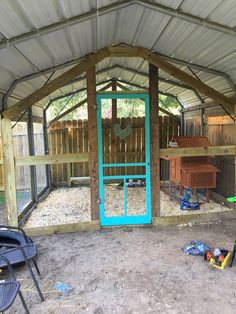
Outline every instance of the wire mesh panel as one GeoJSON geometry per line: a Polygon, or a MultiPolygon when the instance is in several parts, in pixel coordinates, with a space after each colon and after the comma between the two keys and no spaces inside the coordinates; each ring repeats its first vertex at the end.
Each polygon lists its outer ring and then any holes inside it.
{"type": "Polygon", "coordinates": [[[146,194],[147,192],[144,180],[139,179],[136,181],[132,179],[131,180],[133,181],[128,180],[127,184],[126,185],[126,207],[127,215],[131,216],[138,215],[145,215],[146,211],[146,200],[147,196],[146,194]],[[132,183],[135,182],[137,183],[132,183]]]}
{"type": "Polygon", "coordinates": [[[116,182],[110,183],[112,182],[108,181],[104,184],[104,212],[106,217],[123,216],[124,216],[124,189],[123,180],[116,180],[116,182]]]}
{"type": "MultiPolygon", "coordinates": [[[[31,175],[30,166],[17,166],[16,169],[16,178],[17,200],[17,207],[18,213],[21,213],[24,209],[32,200],[31,179],[31,175]]],[[[29,156],[29,143],[27,123],[25,122],[18,122],[13,129],[13,136],[14,152],[16,156],[29,156]]]]}
{"type": "MultiPolygon", "coordinates": [[[[130,100],[127,105],[126,99],[117,99],[117,116],[112,118],[112,105],[111,100],[106,99],[102,101],[101,109],[102,119],[103,149],[103,163],[108,164],[130,164],[145,163],[145,105],[144,101],[139,100],[138,104],[132,103],[130,100]],[[138,117],[141,113],[143,115],[138,117]],[[138,108],[135,109],[136,105],[138,108]]],[[[134,174],[145,174],[145,168],[136,166],[122,167],[110,167],[105,169],[105,175],[134,174]]]]}
{"type": "MultiPolygon", "coordinates": [[[[35,155],[43,155],[45,154],[44,143],[43,128],[43,124],[39,123],[33,123],[34,137],[34,143],[35,155]]],[[[37,189],[37,194],[38,194],[47,186],[46,167],[45,165],[38,165],[34,167],[36,168],[36,169],[37,189]]]]}
{"type": "Polygon", "coordinates": [[[222,133],[220,131],[216,142],[211,136],[211,143],[208,136],[175,136],[169,144],[173,149],[178,148],[190,148],[196,151],[196,156],[183,156],[168,158],[169,170],[169,180],[162,181],[161,202],[161,215],[165,216],[194,213],[213,212],[227,211],[235,207],[235,204],[231,204],[227,200],[228,197],[235,195],[235,156],[198,156],[197,152],[199,148],[205,148],[213,145],[218,146],[222,137],[222,133]]]}
{"type": "Polygon", "coordinates": [[[99,95],[97,99],[98,105],[99,155],[99,174],[100,198],[101,222],[109,225],[118,224],[146,223],[151,222],[150,193],[150,171],[149,124],[149,100],[148,95],[129,95],[129,96],[118,94],[111,94],[107,95],[99,95]],[[148,181],[147,190],[144,185],[148,181]],[[114,221],[114,217],[119,218],[114,221]],[[110,222],[106,218],[111,218],[110,222]],[[143,189],[142,193],[139,192],[143,189]]]}

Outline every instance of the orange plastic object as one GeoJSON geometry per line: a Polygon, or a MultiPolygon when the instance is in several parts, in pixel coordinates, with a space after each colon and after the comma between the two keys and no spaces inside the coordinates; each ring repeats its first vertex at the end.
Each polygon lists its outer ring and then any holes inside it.
{"type": "MultiPolygon", "coordinates": [[[[191,157],[186,157],[170,158],[170,194],[172,184],[175,183],[180,186],[180,193],[182,193],[184,187],[194,189],[198,189],[203,188],[207,189],[216,187],[216,173],[220,171],[210,163],[210,157],[206,156],[195,156],[191,157]]],[[[210,146],[210,144],[207,137],[201,136],[181,136],[175,137],[172,141],[177,144],[175,145],[180,148],[193,147],[206,147],[210,146]]],[[[207,193],[207,201],[209,201],[209,193],[207,193]]]]}
{"type": "Polygon", "coordinates": [[[208,261],[212,258],[213,254],[211,251],[208,251],[207,254],[207,259],[208,261]]]}

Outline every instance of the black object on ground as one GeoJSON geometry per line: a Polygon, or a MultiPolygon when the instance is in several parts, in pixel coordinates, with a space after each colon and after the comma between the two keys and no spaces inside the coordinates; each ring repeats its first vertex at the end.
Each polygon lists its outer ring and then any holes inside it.
{"type": "Polygon", "coordinates": [[[18,293],[26,313],[29,314],[29,311],[24,299],[24,298],[20,290],[20,284],[16,279],[15,275],[8,259],[0,255],[0,260],[4,262],[7,266],[8,271],[10,276],[10,279],[6,280],[0,282],[0,310],[1,312],[5,311],[10,308],[14,301],[18,293]]]}
{"type": "MultiPolygon", "coordinates": [[[[45,301],[33,271],[30,263],[31,259],[39,276],[40,276],[40,272],[38,266],[36,262],[37,251],[36,247],[31,238],[27,236],[22,228],[18,227],[5,226],[1,225],[0,228],[0,256],[7,258],[11,266],[24,263],[26,264],[35,286],[40,297],[41,301],[45,301]]],[[[0,262],[0,268],[7,267],[7,263],[2,259],[0,262]]]]}
{"type": "Polygon", "coordinates": [[[233,249],[232,256],[229,267],[232,267],[236,252],[236,239],[234,245],[233,249]]]}

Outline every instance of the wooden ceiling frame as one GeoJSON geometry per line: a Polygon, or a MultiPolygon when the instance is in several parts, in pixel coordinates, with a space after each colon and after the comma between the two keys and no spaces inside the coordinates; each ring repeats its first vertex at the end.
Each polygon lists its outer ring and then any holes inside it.
{"type": "Polygon", "coordinates": [[[165,60],[157,54],[144,47],[108,46],[110,47],[103,48],[85,58],[82,62],[78,64],[69,70],[40,88],[11,107],[2,112],[2,115],[6,118],[11,119],[17,115],[21,115],[22,113],[40,100],[67,84],[80,75],[103,60],[108,57],[139,57],[144,59],[148,62],[165,72],[198,91],[199,93],[203,94],[222,106],[229,114],[234,113],[234,108],[236,101],[224,95],[207,85],[165,60]]]}

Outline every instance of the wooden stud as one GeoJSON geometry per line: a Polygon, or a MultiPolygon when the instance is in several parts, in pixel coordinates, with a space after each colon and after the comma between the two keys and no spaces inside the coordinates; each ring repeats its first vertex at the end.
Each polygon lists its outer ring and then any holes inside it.
{"type": "MultiPolygon", "coordinates": [[[[63,154],[43,155],[33,156],[15,157],[15,162],[16,166],[38,165],[49,164],[73,163],[88,162],[89,160],[89,154],[85,152],[83,153],[75,153],[63,154]]],[[[52,135],[54,132],[50,134],[52,135]]]]}
{"type": "MultiPolygon", "coordinates": [[[[88,153],[89,149],[88,136],[88,120],[84,120],[83,122],[84,134],[84,152],[88,153]]],[[[88,163],[84,163],[84,176],[88,177],[89,175],[89,165],[88,163]]]]}
{"type": "Polygon", "coordinates": [[[110,46],[107,48],[109,52],[109,56],[112,57],[142,57],[142,49],[144,48],[138,47],[129,47],[113,46],[115,47],[110,46]]]}
{"type": "MultiPolygon", "coordinates": [[[[169,116],[171,116],[176,120],[177,120],[178,122],[179,118],[170,112],[166,110],[163,108],[159,107],[159,111],[160,111],[165,114],[169,116]]],[[[122,84],[118,82],[116,82],[117,87],[121,88],[121,89],[126,91],[130,91],[131,90],[122,84]]],[[[145,93],[148,89],[144,91],[145,93]]]]}
{"type": "Polygon", "coordinates": [[[89,157],[90,179],[91,203],[91,220],[99,220],[100,215],[99,214],[99,201],[98,178],[98,140],[97,136],[98,132],[97,127],[96,104],[96,76],[95,67],[91,67],[91,68],[87,70],[86,74],[87,84],[88,110],[88,128],[89,150],[89,157]]]}
{"type": "Polygon", "coordinates": [[[145,59],[150,63],[158,67],[165,72],[176,78],[182,82],[193,88],[204,95],[221,104],[227,112],[232,113],[234,109],[233,108],[234,104],[235,106],[235,101],[229,98],[212,88],[195,78],[178,68],[172,64],[166,61],[156,54],[151,52],[147,52],[143,54],[144,59],[145,59]]]}
{"type": "Polygon", "coordinates": [[[204,108],[200,108],[199,112],[200,116],[200,134],[201,136],[205,136],[205,131],[204,116],[204,110],[205,112],[204,108]]]}
{"type": "MultiPolygon", "coordinates": [[[[77,134],[77,148],[79,152],[79,153],[83,152],[83,135],[82,131],[83,127],[82,120],[78,120],[77,123],[78,123],[77,134]]],[[[81,175],[83,172],[83,165],[84,164],[80,163],[78,165],[78,175],[81,175]]]]}
{"type": "Polygon", "coordinates": [[[91,67],[92,67],[105,58],[109,56],[108,48],[102,48],[95,53],[87,57],[80,63],[53,80],[49,82],[45,85],[34,92],[8,109],[1,113],[3,116],[10,119],[18,115],[20,116],[23,112],[39,101],[58,89],[62,87],[71,82],[71,80],[77,77],[91,67]]]}
{"type": "Polygon", "coordinates": [[[234,187],[235,195],[231,195],[234,196],[236,196],[236,105],[234,108],[234,120],[235,118],[234,125],[234,143],[235,147],[234,166],[235,175],[234,182],[234,187]]]}
{"type": "Polygon", "coordinates": [[[236,146],[233,145],[229,146],[217,146],[201,147],[171,148],[160,149],[160,157],[165,159],[169,159],[178,157],[197,156],[214,156],[231,155],[235,155],[235,147],[236,146]]]}
{"type": "Polygon", "coordinates": [[[158,89],[158,68],[149,63],[149,81],[150,103],[150,155],[151,185],[151,189],[152,211],[152,217],[160,217],[160,150],[159,139],[160,135],[159,128],[159,120],[158,89]]]}
{"type": "Polygon", "coordinates": [[[234,113],[234,108],[232,107],[236,104],[234,100],[220,93],[177,67],[163,59],[163,58],[152,52],[149,49],[141,47],[111,47],[103,48],[85,58],[82,62],[45,85],[36,91],[14,105],[10,108],[2,112],[3,116],[10,119],[19,116],[30,107],[56,90],[68,84],[75,78],[107,57],[142,57],[150,63],[171,75],[181,81],[220,104],[221,104],[228,113],[234,113]]]}
{"type": "MultiPolygon", "coordinates": [[[[69,154],[70,150],[69,141],[69,133],[68,129],[65,129],[65,149],[67,154],[69,154]]],[[[72,175],[71,172],[71,163],[67,163],[66,166],[66,171],[67,181],[68,183],[72,175]]]]}
{"type": "Polygon", "coordinates": [[[39,227],[25,227],[24,230],[28,236],[48,236],[48,235],[65,233],[82,232],[87,231],[96,230],[100,229],[100,225],[99,221],[90,221],[88,222],[81,222],[65,224],[47,226],[39,227]]]}
{"type": "Polygon", "coordinates": [[[16,195],[16,182],[15,169],[14,158],[13,141],[11,123],[9,119],[4,118],[1,122],[2,137],[3,153],[4,171],[5,193],[5,205],[7,213],[7,221],[8,225],[18,226],[17,202],[16,195]]]}
{"type": "MultiPolygon", "coordinates": [[[[232,211],[216,212],[206,213],[192,214],[154,218],[152,222],[152,227],[160,227],[174,225],[179,225],[189,223],[200,223],[215,222],[228,220],[235,220],[236,216],[236,210],[230,210],[232,211]]],[[[31,228],[27,227],[23,228],[27,235],[32,236],[30,237],[37,236],[46,236],[56,234],[68,233],[89,231],[96,230],[100,230],[100,225],[99,221],[95,221],[91,222],[84,222],[56,225],[40,227],[33,227],[31,228]]]]}
{"type": "MultiPolygon", "coordinates": [[[[49,122],[49,126],[50,126],[57,121],[61,119],[65,116],[77,109],[86,103],[87,103],[87,98],[83,100],[77,104],[67,110],[63,112],[59,115],[53,119],[49,122]]],[[[100,91],[103,91],[111,87],[112,85],[112,83],[110,83],[108,84],[101,89],[100,91]]]]}
{"type": "MultiPolygon", "coordinates": [[[[117,118],[117,99],[112,99],[112,121],[114,124],[117,118]]],[[[112,91],[115,92],[117,91],[116,81],[112,81],[112,91]]]]}
{"type": "Polygon", "coordinates": [[[147,93],[147,89],[132,90],[128,89],[124,89],[123,91],[98,91],[97,94],[105,95],[107,94],[111,95],[109,94],[142,94],[147,93]]]}
{"type": "MultiPolygon", "coordinates": [[[[160,149],[160,158],[168,159],[173,158],[179,157],[196,156],[212,156],[231,155],[235,156],[235,145],[229,146],[215,146],[203,147],[181,148],[164,148],[160,149]]],[[[34,165],[53,164],[68,163],[83,162],[89,162],[89,153],[85,152],[84,153],[80,153],[60,154],[32,156],[15,157],[15,166],[27,166],[34,165]]],[[[4,163],[5,166],[5,160],[4,163]]]]}

